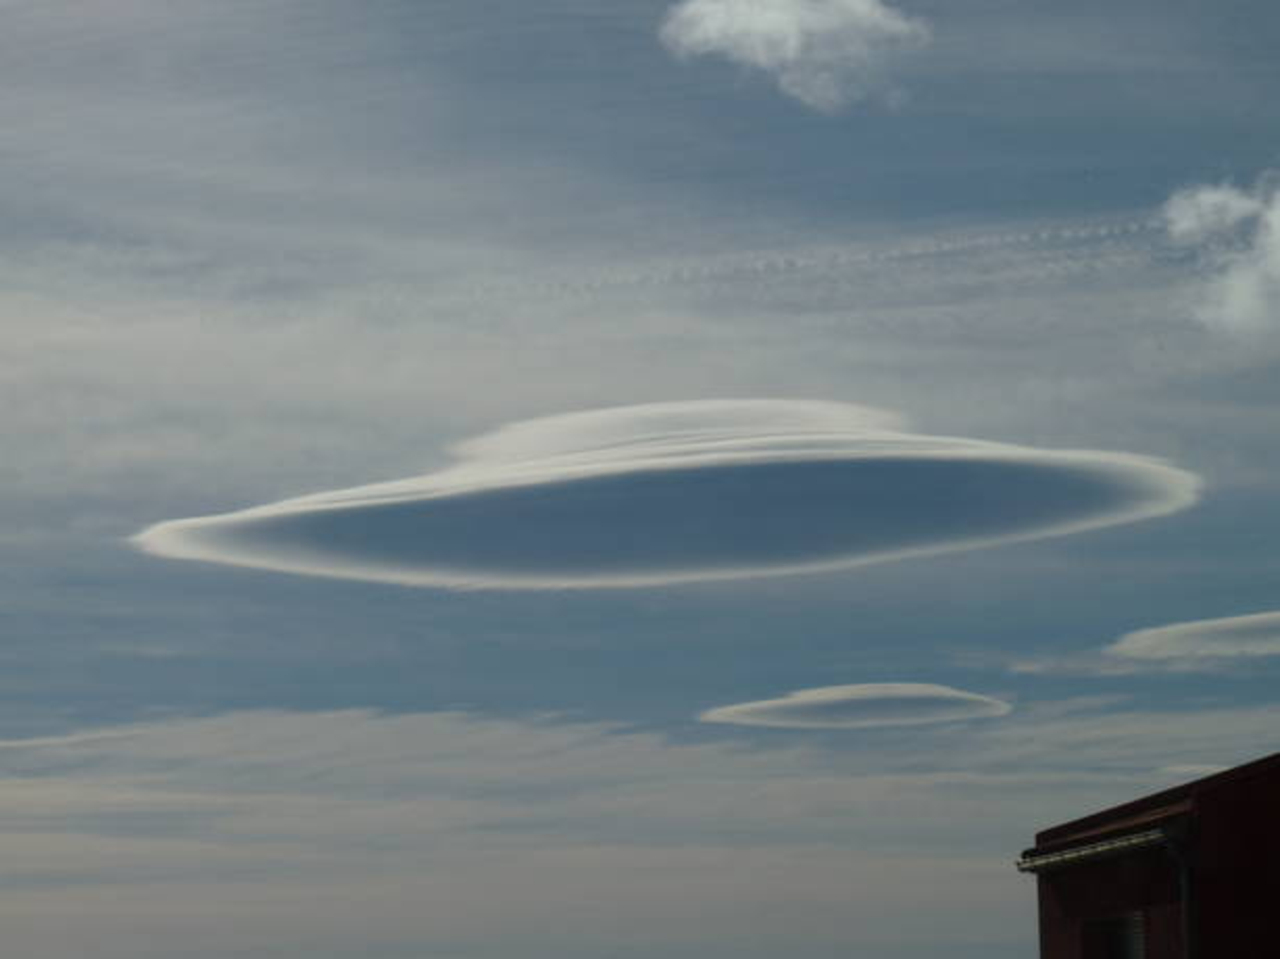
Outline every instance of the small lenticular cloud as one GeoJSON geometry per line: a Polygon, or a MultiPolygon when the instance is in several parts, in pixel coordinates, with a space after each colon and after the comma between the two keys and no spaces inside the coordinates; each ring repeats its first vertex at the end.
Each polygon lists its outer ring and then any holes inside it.
{"type": "Polygon", "coordinates": [[[677,56],[714,55],[771,74],[783,91],[815,109],[831,113],[859,100],[893,93],[886,80],[893,57],[926,44],[930,34],[925,22],[906,16],[878,0],[684,0],[669,11],[660,31],[661,41],[677,56]]]}
{"type": "Polygon", "coordinates": [[[1229,185],[1201,186],[1178,191],[1167,203],[1164,211],[1166,228],[1172,240],[1197,252],[1211,269],[1196,309],[1196,317],[1207,326],[1240,333],[1274,330],[1280,323],[1280,185],[1274,175],[1266,175],[1251,188],[1242,189],[1229,185]]]}
{"type": "Polygon", "coordinates": [[[1280,612],[1267,612],[1258,614],[1180,623],[1130,632],[1104,650],[1107,655],[1133,661],[1147,662],[1154,666],[1195,666],[1217,661],[1227,661],[1280,656],[1280,612]]]}
{"type": "Polygon", "coordinates": [[[825,687],[794,691],[781,698],[742,703],[708,710],[698,717],[702,722],[752,726],[804,729],[841,729],[925,725],[1004,716],[1013,708],[1004,701],[940,685],[912,683],[883,683],[825,687]]]}
{"type": "Polygon", "coordinates": [[[1168,514],[1194,503],[1199,488],[1195,476],[1154,460],[1118,453],[1043,450],[967,439],[907,434],[890,414],[842,403],[762,400],[721,400],[651,404],[555,416],[514,424],[457,446],[458,463],[451,468],[401,481],[312,495],[232,513],[159,523],[135,537],[135,544],[152,554],[305,574],[423,586],[526,589],[632,586],[816,571],[1065,534],[1168,514]]]}

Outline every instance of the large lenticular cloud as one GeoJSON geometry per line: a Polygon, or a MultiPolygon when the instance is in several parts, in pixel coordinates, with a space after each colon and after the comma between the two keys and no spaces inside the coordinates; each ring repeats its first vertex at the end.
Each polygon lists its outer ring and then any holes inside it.
{"type": "Polygon", "coordinates": [[[781,698],[742,703],[713,709],[702,713],[699,718],[702,722],[738,725],[804,729],[867,728],[871,727],[924,725],[1005,716],[1013,708],[1004,701],[940,685],[915,683],[878,683],[825,687],[795,691],[781,698]]]}
{"type": "Polygon", "coordinates": [[[562,415],[517,423],[457,446],[455,467],[405,480],[312,495],[232,513],[160,523],[134,538],[140,548],[159,555],[299,573],[421,586],[515,588],[615,587],[814,571],[1070,533],[1171,513],[1195,502],[1197,478],[1154,460],[1118,453],[1041,450],[1013,445],[904,433],[892,415],[847,404],[804,401],[722,400],[653,404],[562,415]]]}

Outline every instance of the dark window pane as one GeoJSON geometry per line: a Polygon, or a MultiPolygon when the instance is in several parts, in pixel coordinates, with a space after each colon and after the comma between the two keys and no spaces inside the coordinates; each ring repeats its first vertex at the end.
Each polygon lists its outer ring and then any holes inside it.
{"type": "Polygon", "coordinates": [[[1145,925],[1142,913],[1134,912],[1123,916],[1087,922],[1084,928],[1084,959],[1145,959],[1145,925]]]}

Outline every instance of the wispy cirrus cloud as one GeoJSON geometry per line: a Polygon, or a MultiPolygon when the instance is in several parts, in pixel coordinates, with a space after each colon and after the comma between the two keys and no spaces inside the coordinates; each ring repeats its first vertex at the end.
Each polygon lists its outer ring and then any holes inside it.
{"type": "Polygon", "coordinates": [[[927,24],[876,0],[686,0],[670,9],[659,33],[664,44],[678,56],[714,55],[770,74],[784,92],[819,111],[834,112],[857,101],[894,93],[888,79],[895,56],[925,46],[931,34],[927,24]]]}
{"type": "Polygon", "coordinates": [[[538,588],[630,586],[822,570],[1070,533],[1176,512],[1196,501],[1197,477],[1155,460],[1125,454],[1052,450],[902,432],[891,415],[844,403],[770,400],[713,400],[651,404],[567,414],[513,424],[458,446],[456,466],[407,480],[317,494],[227,514],[160,523],[135,536],[137,546],[159,555],[307,574],[424,586],[538,588]]]}
{"type": "Polygon", "coordinates": [[[1273,330],[1280,325],[1280,178],[1269,172],[1248,189],[1226,184],[1190,187],[1173,195],[1164,208],[1166,227],[1172,240],[1199,253],[1209,270],[1196,311],[1197,317],[1208,326],[1240,333],[1254,333],[1273,330]]]}
{"type": "Polygon", "coordinates": [[[794,691],[781,698],[741,703],[708,710],[699,716],[702,722],[750,726],[808,729],[825,729],[928,725],[1008,715],[1012,707],[1004,701],[942,685],[915,683],[878,683],[835,686],[794,691]]]}

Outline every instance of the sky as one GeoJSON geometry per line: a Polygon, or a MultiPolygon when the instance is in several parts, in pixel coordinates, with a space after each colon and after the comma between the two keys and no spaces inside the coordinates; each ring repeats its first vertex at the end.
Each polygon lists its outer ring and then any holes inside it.
{"type": "Polygon", "coordinates": [[[6,852],[0,913],[12,953],[33,959],[775,959],[1012,959],[1035,955],[1034,885],[1011,865],[1038,829],[1280,749],[1279,447],[1280,361],[1280,14],[1270,2],[965,0],[0,0],[0,389],[5,456],[0,464],[0,837],[6,852]]]}

